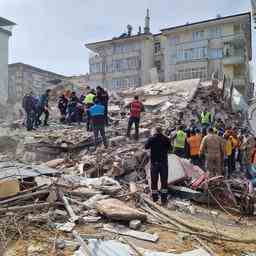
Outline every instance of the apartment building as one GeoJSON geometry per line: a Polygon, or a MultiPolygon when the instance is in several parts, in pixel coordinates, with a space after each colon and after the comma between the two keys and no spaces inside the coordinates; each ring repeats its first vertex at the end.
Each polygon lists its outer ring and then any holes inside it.
{"type": "Polygon", "coordinates": [[[230,80],[239,91],[246,95],[249,82],[249,62],[252,58],[251,35],[251,13],[245,13],[212,19],[195,23],[188,23],[184,25],[162,29],[159,34],[150,34],[149,12],[146,13],[144,33],[139,32],[137,35],[132,35],[128,25],[128,33],[111,40],[88,44],[85,46],[96,54],[89,59],[90,67],[90,80],[92,86],[100,85],[110,89],[122,89],[127,87],[144,85],[148,83],[156,81],[155,76],[157,76],[157,80],[165,82],[195,78],[200,78],[204,80],[210,79],[214,76],[222,79],[224,74],[228,80],[230,80]]]}
{"type": "Polygon", "coordinates": [[[0,17],[0,92],[1,90],[0,97],[0,104],[7,102],[8,98],[8,66],[9,46],[9,38],[12,34],[12,29],[15,24],[15,23],[0,17]]]}
{"type": "Polygon", "coordinates": [[[200,78],[204,80],[209,79],[214,75],[221,79],[225,75],[227,79],[231,79],[236,88],[243,93],[246,93],[246,86],[249,82],[249,62],[252,58],[251,35],[251,17],[250,13],[246,13],[225,17],[219,17],[215,19],[200,22],[191,24],[163,29],[161,32],[165,39],[163,55],[165,78],[166,81],[187,79],[192,78],[200,78]]]}
{"type": "Polygon", "coordinates": [[[137,35],[132,35],[132,28],[129,24],[127,27],[128,32],[110,40],[87,44],[85,46],[93,52],[89,60],[90,70],[90,85],[95,87],[95,86],[99,85],[109,89],[117,90],[118,89],[138,86],[149,83],[149,71],[154,65],[154,61],[153,59],[154,53],[153,49],[154,45],[154,38],[150,32],[149,25],[150,20],[148,11],[145,21],[144,34],[140,30],[137,35]]]}

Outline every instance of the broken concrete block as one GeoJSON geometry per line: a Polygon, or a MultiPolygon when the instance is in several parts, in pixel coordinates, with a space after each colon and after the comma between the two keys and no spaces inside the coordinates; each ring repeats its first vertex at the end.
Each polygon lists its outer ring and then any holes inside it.
{"type": "Polygon", "coordinates": [[[20,185],[18,180],[3,180],[1,181],[0,182],[0,198],[3,198],[13,196],[17,194],[20,190],[20,185]]]}
{"type": "Polygon", "coordinates": [[[126,140],[126,137],[124,136],[116,136],[118,137],[111,138],[109,141],[110,146],[114,147],[117,146],[118,146],[126,140]]]}
{"type": "Polygon", "coordinates": [[[133,220],[129,222],[129,227],[134,230],[136,230],[140,229],[142,223],[141,220],[133,220]]]}
{"type": "Polygon", "coordinates": [[[75,223],[71,222],[66,222],[68,223],[55,223],[55,226],[57,230],[67,232],[71,232],[75,226],[75,223]]]}
{"type": "Polygon", "coordinates": [[[47,162],[44,164],[51,168],[55,168],[60,165],[64,163],[65,159],[61,158],[59,159],[55,159],[47,162]]]}
{"type": "Polygon", "coordinates": [[[96,204],[96,208],[99,213],[113,220],[119,220],[128,221],[136,219],[139,220],[145,221],[146,219],[146,215],[136,209],[132,208],[128,206],[123,202],[119,200],[115,199],[105,199],[107,200],[102,200],[97,202],[96,204]]]}

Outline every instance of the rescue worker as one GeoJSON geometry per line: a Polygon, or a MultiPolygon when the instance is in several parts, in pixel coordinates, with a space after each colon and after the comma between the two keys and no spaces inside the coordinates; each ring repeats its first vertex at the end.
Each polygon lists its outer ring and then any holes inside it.
{"type": "Polygon", "coordinates": [[[107,141],[105,133],[105,114],[104,116],[105,111],[105,107],[101,104],[100,105],[100,101],[96,98],[94,102],[96,103],[91,107],[90,106],[89,112],[92,123],[93,130],[94,134],[95,142],[95,151],[99,143],[99,132],[102,138],[103,142],[103,143],[106,149],[108,146],[107,141]]]}
{"type": "Polygon", "coordinates": [[[189,146],[190,152],[191,163],[200,167],[201,167],[201,163],[199,155],[201,142],[202,138],[200,135],[201,134],[196,133],[196,129],[193,129],[191,132],[191,136],[187,140],[189,146]]]}
{"type": "Polygon", "coordinates": [[[253,154],[253,150],[255,146],[255,141],[253,137],[248,134],[244,136],[246,137],[245,138],[242,144],[241,143],[241,147],[242,161],[241,159],[242,168],[241,168],[244,173],[246,174],[247,178],[250,178],[250,172],[251,162],[253,154]]]}
{"type": "Polygon", "coordinates": [[[232,153],[231,158],[232,170],[235,171],[236,169],[236,163],[238,151],[238,147],[240,143],[239,142],[237,134],[237,130],[238,129],[234,128],[232,129],[231,130],[232,149],[232,153]]]}
{"type": "Polygon", "coordinates": [[[105,118],[106,124],[108,127],[108,105],[109,97],[107,91],[102,88],[103,87],[98,86],[96,89],[96,94],[97,92],[96,96],[104,107],[105,107],[105,118]]]}
{"type": "Polygon", "coordinates": [[[142,112],[144,111],[144,106],[140,100],[139,101],[139,96],[135,96],[133,101],[129,104],[130,112],[130,116],[128,121],[127,136],[129,139],[130,137],[131,130],[133,123],[135,126],[135,140],[138,140],[139,138],[139,128],[141,113],[142,112]]]}
{"type": "Polygon", "coordinates": [[[185,158],[185,153],[186,153],[185,149],[186,139],[186,133],[184,132],[184,128],[183,126],[179,126],[177,131],[175,135],[173,136],[174,142],[174,149],[173,153],[182,158],[185,158]]]}
{"type": "Polygon", "coordinates": [[[51,89],[47,89],[45,93],[42,95],[40,97],[36,107],[36,126],[39,126],[41,124],[41,120],[40,119],[43,113],[44,113],[45,116],[43,124],[44,126],[48,126],[49,112],[49,108],[48,104],[51,91],[51,89]]]}
{"type": "Polygon", "coordinates": [[[208,129],[211,123],[211,113],[207,111],[206,107],[203,112],[201,114],[200,121],[201,119],[201,124],[202,128],[204,128],[208,129]]]}
{"type": "Polygon", "coordinates": [[[232,168],[232,147],[233,149],[232,143],[232,139],[230,135],[230,133],[226,133],[225,132],[224,137],[226,141],[225,150],[225,164],[227,168],[227,172],[226,177],[229,179],[231,176],[234,170],[232,168]]]}
{"type": "Polygon", "coordinates": [[[219,136],[215,134],[214,133],[213,128],[209,128],[208,131],[208,135],[203,138],[200,148],[200,152],[199,154],[200,156],[205,155],[207,168],[208,171],[210,176],[222,175],[223,167],[222,165],[224,161],[224,151],[223,142],[219,136]]]}
{"type": "Polygon", "coordinates": [[[171,143],[170,139],[163,134],[161,127],[156,127],[155,131],[153,136],[149,138],[145,145],[145,149],[150,149],[151,169],[151,188],[152,198],[154,202],[157,202],[159,198],[158,186],[159,176],[160,176],[161,185],[161,189],[160,193],[161,197],[161,203],[166,206],[168,198],[168,153],[171,147],[171,143]]]}
{"type": "Polygon", "coordinates": [[[26,114],[25,127],[26,125],[27,131],[29,131],[33,130],[34,121],[35,117],[35,102],[32,91],[30,93],[25,95],[23,99],[22,105],[24,110],[25,110],[26,114]]]}
{"type": "Polygon", "coordinates": [[[85,106],[87,110],[87,131],[90,131],[91,129],[91,122],[89,109],[94,105],[94,101],[96,97],[96,95],[95,90],[90,90],[90,91],[85,97],[85,101],[84,99],[85,106]]]}
{"type": "Polygon", "coordinates": [[[190,121],[190,125],[189,126],[190,130],[194,130],[198,128],[197,127],[196,120],[195,119],[191,119],[190,121]]]}
{"type": "Polygon", "coordinates": [[[58,107],[61,115],[60,122],[64,123],[67,111],[67,107],[69,100],[65,91],[59,98],[58,103],[58,107]]]}
{"type": "Polygon", "coordinates": [[[79,123],[78,117],[79,119],[78,115],[78,113],[79,115],[77,107],[79,102],[79,100],[77,96],[76,97],[76,92],[73,91],[71,94],[70,99],[67,106],[67,120],[70,125],[72,122],[76,122],[78,121],[79,123]]]}

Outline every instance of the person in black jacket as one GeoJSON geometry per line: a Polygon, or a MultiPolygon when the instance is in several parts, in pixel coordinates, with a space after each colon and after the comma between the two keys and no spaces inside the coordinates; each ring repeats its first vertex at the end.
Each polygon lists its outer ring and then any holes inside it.
{"type": "Polygon", "coordinates": [[[67,114],[67,108],[69,100],[65,95],[65,93],[63,94],[59,97],[58,103],[58,107],[61,115],[60,122],[63,123],[65,122],[66,112],[67,114]]]}
{"type": "Polygon", "coordinates": [[[159,197],[158,186],[159,175],[160,175],[161,185],[161,202],[164,206],[167,202],[168,196],[168,153],[171,148],[171,142],[169,138],[162,133],[162,127],[157,127],[153,136],[149,138],[145,145],[145,149],[150,149],[151,153],[150,155],[151,163],[151,186],[152,198],[154,202],[158,201],[159,197]]]}
{"type": "Polygon", "coordinates": [[[35,114],[35,100],[31,91],[30,93],[26,94],[23,98],[22,104],[24,111],[25,109],[26,115],[25,125],[27,129],[27,131],[29,131],[33,130],[33,129],[35,114]]]}

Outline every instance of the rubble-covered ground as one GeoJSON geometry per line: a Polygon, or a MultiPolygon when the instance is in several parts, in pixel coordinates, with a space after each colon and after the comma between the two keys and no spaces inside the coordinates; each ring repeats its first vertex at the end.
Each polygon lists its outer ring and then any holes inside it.
{"type": "MultiPolygon", "coordinates": [[[[111,97],[110,110],[111,126],[106,129],[110,145],[108,149],[101,148],[93,151],[93,134],[86,131],[85,124],[70,126],[59,124],[57,115],[53,115],[49,127],[28,133],[22,126],[22,120],[12,123],[4,121],[1,123],[0,152],[0,255],[115,255],[146,255],[150,256],[189,255],[254,255],[256,251],[256,221],[255,214],[248,216],[235,207],[226,207],[229,198],[213,197],[208,190],[207,202],[201,203],[198,198],[206,195],[203,190],[195,191],[191,189],[192,181],[203,175],[203,171],[195,168],[186,161],[170,155],[170,197],[168,207],[164,208],[150,201],[148,179],[149,161],[148,154],[144,149],[144,142],[154,126],[161,124],[168,133],[179,124],[182,111],[185,125],[189,125],[191,119],[197,119],[197,115],[206,107],[228,124],[241,123],[240,116],[230,111],[227,101],[222,99],[220,90],[213,87],[210,82],[201,83],[196,79],[184,81],[145,86],[134,91],[127,91],[111,97]],[[146,111],[142,117],[139,141],[129,140],[125,137],[128,118],[122,118],[120,112],[124,111],[124,105],[137,93],[145,103],[146,111]],[[182,180],[176,183],[173,179],[174,173],[181,176],[182,180]],[[174,195],[173,191],[179,193],[174,195]]],[[[231,190],[234,183],[224,183],[231,190]]],[[[235,196],[242,192],[235,186],[235,196]]],[[[56,111],[56,106],[52,103],[52,113],[56,111]]],[[[223,181],[218,181],[218,186],[223,185],[223,181]]]]}

